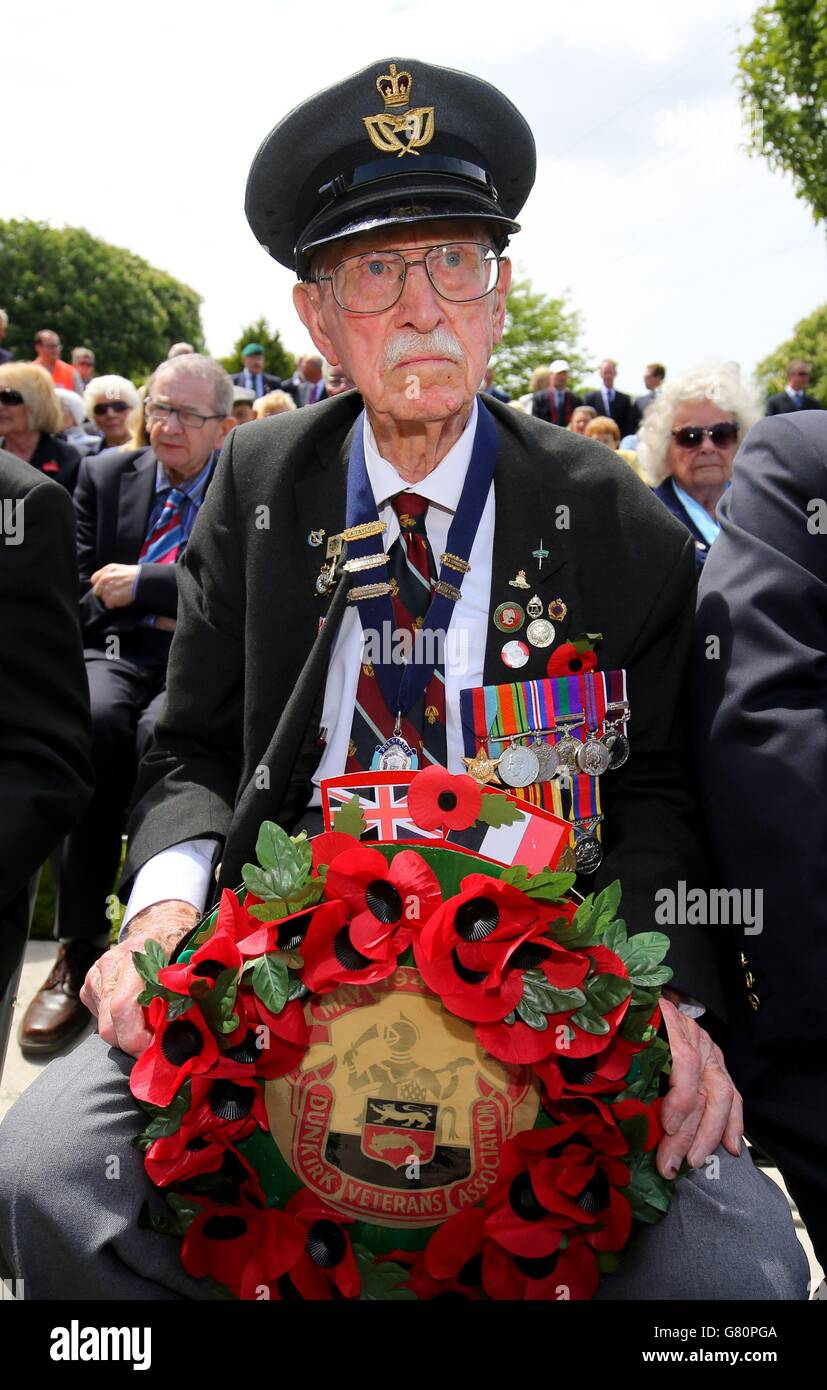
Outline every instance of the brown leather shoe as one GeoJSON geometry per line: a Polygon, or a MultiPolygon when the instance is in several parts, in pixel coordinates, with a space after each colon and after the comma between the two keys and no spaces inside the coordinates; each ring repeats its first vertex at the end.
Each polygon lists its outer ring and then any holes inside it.
{"type": "Polygon", "coordinates": [[[89,968],[102,953],[100,947],[85,941],[72,941],[60,946],[57,959],[45,983],[38,991],[27,1008],[19,1029],[18,1042],[24,1055],[42,1056],[57,1052],[81,1032],[91,1017],[90,1013],[78,996],[89,968]]]}

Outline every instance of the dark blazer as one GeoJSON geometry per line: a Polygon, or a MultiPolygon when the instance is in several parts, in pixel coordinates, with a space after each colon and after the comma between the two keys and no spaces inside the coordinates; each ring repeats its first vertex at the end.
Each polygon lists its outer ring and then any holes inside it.
{"type": "Polygon", "coordinates": [[[658,486],[653,489],[654,493],[674,516],[690,533],[694,540],[696,564],[699,572],[703,569],[711,545],[707,542],[673,489],[671,475],[658,486]]]}
{"type": "Polygon", "coordinates": [[[569,424],[574,409],[583,403],[580,397],[568,390],[564,391],[564,401],[562,411],[559,419],[553,393],[550,389],[533,393],[532,397],[531,414],[536,418],[565,427],[569,424]]]}
{"type": "Polygon", "coordinates": [[[82,455],[71,444],[52,435],[41,433],[38,443],[28,465],[38,469],[46,476],[59,483],[70,493],[74,491],[82,455]]]}
{"type": "Polygon", "coordinates": [[[701,580],[694,663],[697,758],[722,885],[763,891],[763,931],[748,935],[735,928],[729,932],[731,1005],[742,1058],[741,1075],[755,1065],[761,1045],[799,1042],[803,1067],[823,1060],[827,1034],[825,983],[827,979],[827,700],[827,547],[813,499],[827,498],[827,412],[798,414],[760,422],[750,431],[735,460],[732,486],[720,503],[721,529],[701,580]],[[707,659],[709,636],[720,639],[720,657],[707,659]],[[747,968],[759,1008],[749,1006],[747,968]]]}
{"type": "Polygon", "coordinates": [[[11,351],[1,346],[0,347],[0,365],[1,365],[13,360],[13,355],[11,351]]]}
{"type": "Polygon", "coordinates": [[[765,415],[770,416],[788,413],[797,413],[801,410],[818,410],[822,409],[821,403],[815,398],[805,393],[800,408],[785,390],[768,397],[765,415]]]}
{"type": "Polygon", "coordinates": [[[91,739],[88,695],[78,620],[73,506],[65,490],[6,452],[0,451],[0,508],[21,522],[19,545],[10,543],[11,533],[0,537],[0,624],[3,634],[3,656],[0,662],[0,995],[15,967],[28,930],[27,883],[65,834],[77,823],[91,795],[94,782],[89,759],[91,739]]]}
{"type": "Polygon", "coordinates": [[[80,603],[83,638],[86,646],[103,647],[107,636],[113,633],[126,634],[134,631],[143,616],[154,613],[175,618],[177,610],[177,565],[147,564],[142,566],[135,599],[130,606],[108,610],[91,592],[91,575],[106,563],[136,564],[143,544],[154,499],[157,459],[151,447],[135,451],[123,451],[116,448],[83,460],[74,497],[77,525],[77,544],[81,597],[80,603]]]}
{"type": "MultiPolygon", "coordinates": [[[[264,372],[262,374],[265,393],[278,389],[286,389],[281,381],[277,376],[264,372]]],[[[231,376],[234,384],[243,387],[245,384],[245,374],[243,370],[231,376]]]]}
{"type": "MultiPolygon", "coordinates": [[[[622,437],[632,432],[631,424],[632,420],[632,404],[630,396],[625,393],[615,390],[610,416],[618,426],[622,437]]],[[[605,405],[601,390],[593,390],[585,393],[583,404],[593,407],[601,417],[606,415],[605,405]]]]}
{"type": "MultiPolygon", "coordinates": [[[[157,851],[184,840],[210,836],[224,845],[219,887],[239,884],[242,864],[252,856],[259,824],[268,817],[292,828],[306,807],[320,751],[316,741],[330,651],[345,604],[349,577],[343,574],[329,599],[317,598],[314,586],[325,554],[306,540],[313,528],[334,534],[344,528],[347,462],[359,397],[348,392],[313,409],[282,414],[231,432],[179,570],[180,607],[170,658],[166,709],[156,728],[156,743],[142,764],[129,830],[130,847],[120,891],[127,895],[134,872],[157,851]],[[274,529],[260,530],[250,520],[265,503],[274,529]],[[260,790],[262,765],[269,769],[269,786],[260,790]]],[[[625,917],[635,931],[654,929],[655,891],[682,878],[695,882],[704,871],[693,824],[695,809],[687,767],[688,733],[681,698],[695,603],[695,568],[692,541],[630,470],[619,466],[604,446],[546,425],[489,398],[485,404],[497,423],[500,449],[495,472],[496,519],[490,609],[515,594],[508,581],[523,567],[544,604],[562,595],[569,612],[556,628],[558,643],[586,630],[603,632],[602,665],[627,668],[633,717],[633,753],[625,767],[604,778],[605,862],[585,891],[622,879],[625,917]],[[541,535],[550,553],[538,570],[529,555],[541,535]]],[[[675,927],[671,955],[680,987],[715,1009],[722,1007],[712,941],[696,927],[675,927]]],[[[484,662],[487,683],[509,678],[500,656],[504,638],[491,621],[484,662]]],[[[519,679],[545,677],[549,650],[533,649],[519,679]]]]}
{"type": "Polygon", "coordinates": [[[633,402],[629,417],[629,428],[627,433],[631,434],[636,433],[640,427],[644,415],[646,411],[656,398],[655,391],[649,391],[636,398],[633,402]]]}

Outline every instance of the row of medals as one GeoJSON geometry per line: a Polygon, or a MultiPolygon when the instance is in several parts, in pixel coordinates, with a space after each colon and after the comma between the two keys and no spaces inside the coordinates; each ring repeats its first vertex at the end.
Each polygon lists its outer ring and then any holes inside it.
{"type": "Polygon", "coordinates": [[[565,730],[556,742],[549,742],[541,737],[544,731],[512,737],[499,758],[491,758],[481,752],[478,756],[480,762],[486,761],[488,776],[495,771],[504,785],[522,789],[535,783],[549,781],[556,777],[582,773],[595,777],[623,766],[629,757],[629,741],[620,726],[628,717],[628,707],[615,706],[619,714],[614,718],[606,718],[603,732],[599,737],[597,730],[590,730],[584,742],[573,736],[572,730],[585,722],[582,717],[559,720],[565,730]],[[530,738],[535,740],[529,744],[519,741],[530,738]]]}

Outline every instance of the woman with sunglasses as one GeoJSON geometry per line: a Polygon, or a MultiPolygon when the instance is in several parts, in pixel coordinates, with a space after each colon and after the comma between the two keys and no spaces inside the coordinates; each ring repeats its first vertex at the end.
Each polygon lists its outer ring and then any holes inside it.
{"type": "Polygon", "coordinates": [[[63,426],[63,409],[49,375],[38,365],[9,363],[0,366],[0,447],[62,484],[69,492],[73,491],[80,462],[80,454],[74,446],[56,437],[63,426]]]}
{"type": "Polygon", "coordinates": [[[733,461],[740,440],[762,414],[756,398],[741,382],[736,367],[730,363],[700,368],[672,380],[647,412],[638,435],[638,461],[644,477],[670,512],[689,530],[695,540],[697,565],[700,570],[720,529],[716,517],[717,503],[730,482],[733,461]]]}
{"type": "Polygon", "coordinates": [[[127,445],[130,440],[129,418],[131,413],[140,403],[137,390],[129,380],[117,375],[104,375],[91,380],[82,398],[86,415],[102,433],[98,451],[127,445]]]}

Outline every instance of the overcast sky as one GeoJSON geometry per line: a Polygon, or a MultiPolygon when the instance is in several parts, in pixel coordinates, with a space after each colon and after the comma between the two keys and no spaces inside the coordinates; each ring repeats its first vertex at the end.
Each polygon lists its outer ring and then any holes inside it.
{"type": "Polygon", "coordinates": [[[755,0],[696,0],[686,7],[650,0],[593,0],[588,6],[549,0],[524,6],[465,0],[357,0],[301,4],[262,0],[244,6],[210,0],[86,0],[77,6],[43,0],[34,7],[5,6],[3,78],[4,145],[0,170],[0,217],[23,216],[85,227],[113,244],[125,246],[193,286],[201,294],[209,350],[218,355],[228,352],[242,324],[265,314],[293,352],[310,346],[290,302],[292,277],[257,245],[243,215],[244,188],[251,157],[270,127],[300,99],[372,61],[412,55],[473,71],[503,89],[523,111],[537,136],[538,177],[510,253],[537,288],[556,295],[566,290],[582,314],[588,353],[620,359],[619,386],[638,392],[645,362],[661,358],[672,373],[713,358],[739,361],[746,373],[827,295],[825,239],[785,178],[746,155],[734,80],[738,35],[748,31],[755,0]]]}

